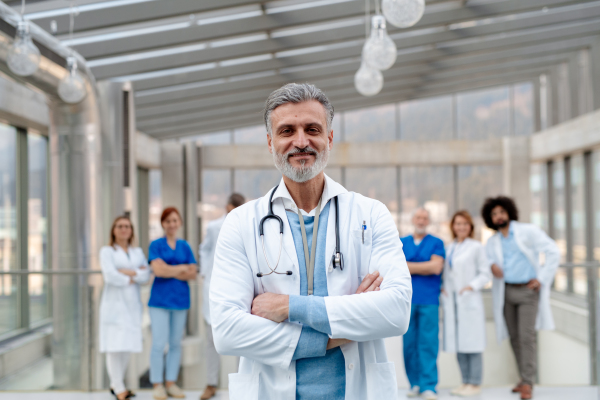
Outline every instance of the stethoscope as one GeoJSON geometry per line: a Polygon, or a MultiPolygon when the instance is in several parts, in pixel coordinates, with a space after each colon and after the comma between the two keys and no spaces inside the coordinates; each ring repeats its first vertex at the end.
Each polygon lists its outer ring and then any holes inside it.
{"type": "MultiPolygon", "coordinates": [[[[263,252],[267,265],[271,272],[264,274],[260,272],[257,273],[257,277],[261,278],[261,277],[270,275],[274,273],[282,275],[291,275],[294,273],[289,270],[285,272],[278,272],[277,269],[279,263],[282,250],[283,240],[283,222],[281,218],[273,212],[273,201],[272,203],[273,196],[278,187],[278,184],[273,190],[269,198],[268,213],[261,220],[259,224],[259,233],[261,240],[263,252]],[[279,222],[280,238],[280,242],[278,258],[274,268],[271,267],[266,252],[264,240],[264,222],[270,219],[275,219],[279,222]]],[[[333,268],[339,267],[342,271],[344,266],[343,255],[340,250],[339,227],[339,204],[337,196],[333,198],[335,206],[336,218],[335,232],[336,236],[336,241],[335,252],[332,257],[333,268]]]]}

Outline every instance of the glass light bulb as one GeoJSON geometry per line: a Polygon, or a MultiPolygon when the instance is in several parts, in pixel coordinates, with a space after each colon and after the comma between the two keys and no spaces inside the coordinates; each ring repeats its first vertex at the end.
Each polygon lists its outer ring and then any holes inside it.
{"type": "Polygon", "coordinates": [[[25,21],[20,21],[18,24],[15,38],[9,50],[7,57],[7,63],[11,71],[15,74],[21,76],[29,76],[35,73],[38,69],[41,57],[39,49],[34,45],[29,32],[29,24],[25,21]]]}
{"type": "Polygon", "coordinates": [[[387,70],[395,63],[397,55],[397,49],[395,44],[386,31],[386,25],[385,18],[379,14],[372,17],[372,27],[370,36],[365,43],[362,55],[365,62],[372,68],[380,70],[387,70]]]}
{"type": "Polygon", "coordinates": [[[406,28],[415,25],[423,16],[425,8],[425,0],[382,0],[382,6],[383,14],[389,23],[400,28],[406,28]]]}
{"type": "Polygon", "coordinates": [[[366,96],[373,96],[377,94],[382,90],[383,86],[383,75],[379,70],[369,67],[364,60],[359,69],[356,73],[354,78],[355,88],[361,95],[366,96]]]}
{"type": "Polygon", "coordinates": [[[71,56],[67,58],[67,74],[60,82],[58,88],[58,93],[61,99],[67,103],[74,104],[81,102],[86,96],[87,92],[85,82],[77,70],[77,62],[75,58],[71,56]]]}

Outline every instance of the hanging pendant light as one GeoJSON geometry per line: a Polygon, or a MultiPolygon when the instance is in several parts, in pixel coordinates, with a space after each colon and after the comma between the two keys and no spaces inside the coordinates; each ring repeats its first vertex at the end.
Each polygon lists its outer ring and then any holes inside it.
{"type": "Polygon", "coordinates": [[[29,76],[35,73],[39,66],[41,58],[39,49],[34,44],[30,34],[29,23],[24,20],[25,0],[23,0],[21,10],[21,21],[18,22],[15,38],[7,54],[7,63],[10,70],[15,74],[21,76],[29,76]]]}
{"type": "MultiPolygon", "coordinates": [[[[72,54],[67,57],[67,75],[59,82],[58,91],[59,96],[65,103],[74,104],[81,102],[86,97],[87,93],[85,82],[78,70],[77,60],[72,54]]],[[[70,38],[72,41],[74,26],[74,18],[77,11],[74,7],[74,1],[72,1],[70,8],[70,38]]]]}
{"type": "Polygon", "coordinates": [[[382,0],[382,6],[383,14],[389,23],[400,28],[406,28],[415,25],[423,16],[425,8],[425,0],[382,0]]]}
{"type": "Polygon", "coordinates": [[[354,77],[354,82],[356,90],[363,96],[373,96],[377,94],[382,90],[384,81],[382,73],[378,70],[368,66],[365,61],[362,61],[359,69],[356,73],[354,77]]]}
{"type": "Polygon", "coordinates": [[[77,70],[77,61],[75,57],[69,56],[67,59],[67,74],[60,82],[58,88],[58,93],[61,99],[67,103],[74,104],[81,102],[85,98],[87,93],[86,89],[85,82],[77,70]]]}
{"type": "Polygon", "coordinates": [[[397,49],[395,44],[391,38],[387,35],[385,18],[381,15],[374,15],[371,20],[371,35],[365,43],[362,54],[363,59],[369,67],[379,70],[387,70],[395,63],[397,55],[397,49]]]}

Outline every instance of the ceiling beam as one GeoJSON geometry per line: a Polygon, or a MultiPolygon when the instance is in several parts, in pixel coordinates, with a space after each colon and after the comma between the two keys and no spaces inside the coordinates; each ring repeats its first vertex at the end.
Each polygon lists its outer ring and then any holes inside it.
{"type": "MultiPolygon", "coordinates": [[[[342,95],[329,97],[338,112],[408,100],[435,96],[453,93],[459,91],[466,91],[533,80],[542,73],[546,73],[551,66],[547,65],[528,69],[519,69],[502,73],[495,73],[479,76],[467,76],[463,80],[457,79],[444,80],[436,82],[431,81],[415,89],[407,90],[402,83],[393,82],[385,86],[380,95],[370,98],[360,96],[352,97],[342,95]]],[[[236,115],[206,120],[200,124],[193,124],[185,126],[179,126],[175,129],[164,129],[160,131],[144,132],[159,139],[173,138],[227,130],[242,127],[262,124],[262,116],[260,112],[242,115],[236,115]]]]}
{"type": "MultiPolygon", "coordinates": [[[[127,76],[138,90],[177,85],[239,74],[236,70],[251,69],[247,73],[307,64],[339,58],[360,56],[363,44],[364,31],[362,26],[355,26],[357,36],[351,38],[341,49],[327,48],[328,44],[327,32],[318,32],[302,34],[286,40],[276,39],[268,39],[236,45],[206,49],[174,56],[170,54],[158,58],[134,60],[124,59],[123,63],[100,66],[91,65],[93,73],[98,79],[127,76]],[[274,53],[312,46],[318,46],[310,52],[299,57],[276,57],[274,53]],[[252,56],[259,58],[253,62],[229,66],[220,63],[252,56]],[[147,75],[148,71],[160,71],[160,76],[147,75]],[[191,71],[188,67],[181,71],[179,67],[195,64],[191,71]],[[145,73],[135,75],[138,71],[145,73]],[[189,61],[190,56],[194,62],[189,61]]],[[[417,48],[434,44],[439,47],[444,43],[482,36],[500,34],[509,35],[513,32],[518,35],[518,31],[547,27],[553,31],[561,24],[565,29],[569,23],[593,24],[597,26],[599,22],[589,20],[600,17],[600,2],[588,4],[584,9],[556,9],[526,17],[475,26],[449,30],[443,29],[424,34],[396,38],[395,41],[402,57],[402,50],[417,48]]],[[[339,45],[339,33],[349,28],[339,28],[330,30],[337,36],[333,40],[339,45]]]]}
{"type": "MultiPolygon", "coordinates": [[[[386,73],[386,78],[390,78],[396,72],[409,75],[430,73],[436,71],[442,71],[452,68],[460,68],[478,66],[484,67],[501,60],[506,61],[526,60],[533,57],[547,56],[551,57],[566,52],[570,52],[592,44],[596,37],[570,39],[542,45],[528,46],[521,48],[513,48],[503,51],[492,51],[464,56],[451,56],[436,61],[428,60],[420,64],[404,66],[400,65],[386,73]]],[[[247,92],[195,100],[191,100],[158,106],[142,107],[137,107],[136,112],[139,123],[143,123],[165,117],[171,117],[176,118],[180,116],[184,118],[187,114],[208,113],[214,112],[222,113],[224,109],[239,105],[246,105],[254,101],[261,104],[269,93],[270,89],[251,90],[247,92]]],[[[353,74],[359,63],[355,62],[334,71],[317,70],[314,75],[300,78],[310,81],[314,78],[326,76],[330,73],[337,74],[353,74]]]]}
{"type": "MultiPolygon", "coordinates": [[[[476,74],[485,74],[508,70],[512,68],[526,68],[543,65],[556,64],[568,59],[570,52],[549,54],[541,57],[522,58],[515,60],[496,61],[492,63],[486,62],[482,65],[473,65],[441,70],[434,68],[413,71],[398,69],[399,74],[396,75],[385,84],[401,82],[411,90],[415,84],[427,83],[431,80],[439,80],[459,78],[476,74]]],[[[158,130],[162,128],[180,124],[201,123],[207,119],[217,117],[221,115],[237,115],[246,112],[261,112],[262,102],[246,102],[236,106],[222,107],[216,109],[169,116],[164,115],[151,118],[139,119],[137,125],[141,129],[153,129],[158,130]]],[[[351,82],[345,81],[339,87],[344,90],[343,96],[359,96],[351,82]]],[[[329,96],[336,96],[335,87],[326,91],[329,96]]],[[[348,77],[348,81],[354,77],[348,77]]]]}

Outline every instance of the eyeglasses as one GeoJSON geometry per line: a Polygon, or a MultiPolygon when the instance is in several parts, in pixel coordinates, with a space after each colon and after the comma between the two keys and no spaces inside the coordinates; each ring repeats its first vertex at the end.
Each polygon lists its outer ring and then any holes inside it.
{"type": "Polygon", "coordinates": [[[116,225],[115,227],[119,229],[131,229],[132,226],[130,225],[116,225]]]}

